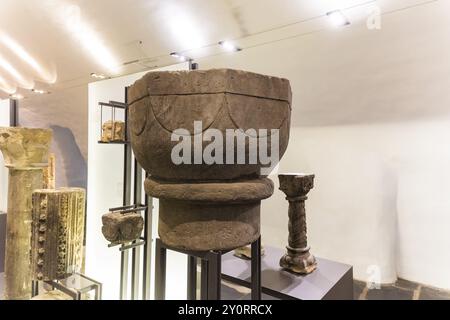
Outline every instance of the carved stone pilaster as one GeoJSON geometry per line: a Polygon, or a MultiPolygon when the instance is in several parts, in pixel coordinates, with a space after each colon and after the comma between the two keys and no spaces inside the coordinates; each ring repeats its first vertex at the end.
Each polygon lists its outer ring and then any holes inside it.
{"type": "Polygon", "coordinates": [[[80,188],[63,188],[55,190],[42,189],[33,191],[33,203],[31,243],[32,242],[31,259],[33,279],[46,281],[62,279],[76,271],[81,271],[83,256],[82,252],[83,246],[85,214],[85,190],[80,188]]]}
{"type": "Polygon", "coordinates": [[[296,273],[303,274],[307,274],[312,272],[316,269],[317,265],[315,257],[310,252],[310,248],[307,243],[307,228],[306,221],[305,202],[308,192],[314,187],[314,175],[296,174],[279,174],[280,185],[279,189],[284,192],[289,203],[288,216],[289,214],[289,232],[287,252],[280,260],[280,267],[296,273]]]}
{"type": "Polygon", "coordinates": [[[48,129],[37,129],[14,127],[0,128],[0,150],[3,155],[6,167],[9,168],[7,226],[5,266],[5,299],[31,299],[31,270],[30,266],[31,232],[32,190],[42,188],[42,168],[47,166],[48,150],[52,135],[52,131],[48,129]]]}

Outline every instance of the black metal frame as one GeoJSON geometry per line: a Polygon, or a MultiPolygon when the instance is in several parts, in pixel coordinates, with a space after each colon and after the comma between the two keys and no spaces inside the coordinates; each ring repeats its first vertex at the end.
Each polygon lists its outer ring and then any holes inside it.
{"type": "MultiPolygon", "coordinates": [[[[221,282],[222,278],[221,267],[221,261],[222,255],[226,253],[225,251],[208,251],[204,252],[198,251],[182,250],[168,246],[159,239],[156,239],[155,258],[155,300],[165,300],[167,250],[170,250],[188,255],[188,271],[187,294],[188,300],[196,300],[196,293],[197,285],[196,281],[197,275],[197,259],[201,259],[201,285],[200,296],[201,300],[220,300],[221,296],[221,282]]],[[[259,238],[251,244],[251,296],[252,300],[261,300],[261,240],[259,238]]]]}
{"type": "Polygon", "coordinates": [[[10,99],[10,126],[13,127],[19,126],[19,108],[18,101],[14,99],[10,99]]]}
{"type": "Polygon", "coordinates": [[[129,140],[128,109],[128,86],[125,89],[125,102],[109,101],[108,103],[102,102],[99,103],[101,110],[100,122],[103,123],[103,107],[108,107],[112,108],[111,115],[113,122],[115,119],[115,108],[124,109],[125,137],[125,141],[111,141],[109,142],[97,141],[102,144],[124,144],[123,199],[123,206],[109,209],[110,212],[117,211],[123,214],[131,212],[144,211],[144,236],[128,244],[109,244],[108,247],[120,246],[119,250],[121,254],[120,281],[120,300],[126,300],[128,295],[129,279],[129,250],[131,250],[131,293],[130,297],[133,301],[139,298],[140,271],[140,246],[144,247],[142,294],[142,299],[146,300],[150,299],[151,257],[152,243],[151,239],[152,231],[152,199],[146,196],[142,205],[142,176],[144,172],[142,168],[132,156],[132,149],[129,140]],[[133,195],[131,184],[133,174],[133,195]],[[133,196],[133,206],[131,203],[131,196],[133,196]],[[134,168],[132,165],[133,160],[134,168]]]}

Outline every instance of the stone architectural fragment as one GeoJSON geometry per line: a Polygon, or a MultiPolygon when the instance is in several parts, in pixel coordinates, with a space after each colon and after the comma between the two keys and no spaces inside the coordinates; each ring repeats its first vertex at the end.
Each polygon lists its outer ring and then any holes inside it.
{"type": "Polygon", "coordinates": [[[62,279],[74,272],[81,270],[83,257],[84,224],[85,220],[85,190],[80,188],[63,188],[55,190],[45,189],[33,191],[32,235],[31,239],[32,245],[32,254],[31,259],[34,280],[45,280],[45,281],[62,279]]]}
{"type": "Polygon", "coordinates": [[[296,174],[279,174],[280,185],[279,189],[284,192],[289,203],[288,216],[289,214],[289,232],[287,252],[280,260],[280,266],[285,269],[300,274],[308,274],[312,272],[316,269],[317,265],[315,257],[310,252],[310,248],[307,243],[307,230],[305,204],[308,192],[314,187],[314,175],[296,174]]]}
{"type": "Polygon", "coordinates": [[[103,142],[124,141],[125,141],[125,123],[122,121],[116,121],[109,120],[102,124],[102,134],[101,141],[103,142]]]}
{"type": "Polygon", "coordinates": [[[273,194],[273,182],[260,176],[260,168],[267,166],[258,156],[257,161],[250,163],[250,138],[267,141],[268,154],[277,151],[280,159],[286,150],[289,137],[291,106],[291,94],[289,80],[230,69],[216,69],[173,72],[151,72],[133,84],[128,91],[131,144],[137,160],[150,175],[145,181],[145,189],[147,194],[160,199],[159,218],[159,236],[163,242],[176,248],[199,251],[216,250],[229,250],[244,246],[256,240],[260,235],[260,202],[273,194]],[[176,164],[171,157],[173,149],[179,142],[172,139],[172,134],[183,128],[192,152],[200,146],[203,151],[210,142],[198,138],[209,129],[215,129],[225,137],[227,130],[246,132],[244,153],[240,155],[237,144],[233,144],[228,150],[225,139],[220,143],[224,150],[223,154],[214,154],[219,161],[207,163],[204,158],[196,160],[193,154],[187,156],[191,161],[176,164]],[[275,149],[271,150],[272,140],[279,137],[275,149]],[[245,163],[236,163],[237,156],[243,156],[245,163]],[[227,157],[231,154],[232,162],[227,164],[227,157]],[[201,123],[200,131],[194,123],[201,123]],[[266,129],[265,134],[258,129],[266,129]]]}
{"type": "MultiPolygon", "coordinates": [[[[251,246],[249,245],[247,246],[246,246],[235,249],[234,254],[236,256],[240,258],[247,259],[251,259],[251,246]]],[[[261,243],[261,248],[260,253],[261,251],[261,256],[264,256],[265,252],[264,246],[261,243]]]]}
{"type": "Polygon", "coordinates": [[[110,212],[102,215],[102,232],[105,238],[112,243],[123,243],[130,242],[139,238],[142,232],[144,224],[144,221],[141,214],[133,212],[129,213],[110,212]]]}
{"type": "Polygon", "coordinates": [[[55,178],[56,166],[56,161],[55,154],[51,153],[50,152],[48,162],[48,166],[43,169],[43,188],[46,189],[55,189],[56,182],[55,178]]]}
{"type": "Polygon", "coordinates": [[[37,129],[14,127],[7,128],[0,128],[0,150],[3,155],[6,166],[9,170],[7,223],[5,266],[5,299],[31,299],[31,293],[30,240],[31,232],[32,190],[42,188],[43,167],[47,167],[48,151],[53,131],[46,129],[37,129]]]}

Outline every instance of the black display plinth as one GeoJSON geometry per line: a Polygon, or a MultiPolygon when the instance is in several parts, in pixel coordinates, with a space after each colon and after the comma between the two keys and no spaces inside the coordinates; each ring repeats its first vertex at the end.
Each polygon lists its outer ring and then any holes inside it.
{"type": "MultiPolygon", "coordinates": [[[[314,272],[308,275],[302,276],[296,275],[283,270],[279,266],[279,259],[284,255],[284,250],[271,247],[265,247],[265,254],[261,259],[261,275],[263,299],[269,296],[280,299],[315,300],[353,300],[353,271],[352,266],[332,261],[325,259],[317,258],[318,266],[314,272]]],[[[250,286],[250,261],[236,257],[230,252],[222,256],[222,279],[248,287],[250,286]]]]}

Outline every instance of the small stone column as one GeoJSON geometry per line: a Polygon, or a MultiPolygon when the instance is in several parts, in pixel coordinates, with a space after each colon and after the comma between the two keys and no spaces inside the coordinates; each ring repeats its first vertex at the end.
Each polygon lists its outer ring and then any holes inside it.
{"type": "Polygon", "coordinates": [[[15,127],[0,128],[0,149],[5,161],[5,165],[9,170],[7,223],[5,269],[5,300],[31,299],[31,263],[30,265],[32,194],[34,189],[42,188],[42,169],[47,166],[48,150],[52,135],[52,131],[48,129],[35,129],[15,127]]]}
{"type": "Polygon", "coordinates": [[[279,189],[284,192],[289,203],[288,216],[289,214],[289,224],[288,226],[289,232],[287,252],[280,260],[281,267],[295,273],[304,274],[308,274],[314,271],[317,265],[315,257],[309,252],[310,248],[307,243],[307,230],[306,221],[305,202],[308,192],[314,187],[314,175],[296,174],[279,174],[280,185],[279,189]]]}

